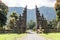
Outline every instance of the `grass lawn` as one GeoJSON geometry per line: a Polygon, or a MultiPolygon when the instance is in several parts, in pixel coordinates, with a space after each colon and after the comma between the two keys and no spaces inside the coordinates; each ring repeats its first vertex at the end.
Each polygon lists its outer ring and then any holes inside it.
{"type": "Polygon", "coordinates": [[[16,38],[22,37],[27,35],[25,34],[0,34],[0,40],[16,40],[16,38]]]}
{"type": "Polygon", "coordinates": [[[47,38],[51,38],[53,40],[60,40],[60,33],[50,33],[46,34],[38,34],[47,38]]]}

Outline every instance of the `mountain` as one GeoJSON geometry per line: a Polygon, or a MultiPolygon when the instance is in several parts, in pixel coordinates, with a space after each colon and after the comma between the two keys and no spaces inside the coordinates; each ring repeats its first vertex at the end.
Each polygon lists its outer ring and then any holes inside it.
{"type": "Polygon", "coordinates": [[[24,12],[22,10],[24,9],[21,7],[10,7],[8,8],[9,12],[8,17],[12,12],[16,11],[18,14],[22,14],[24,12]]]}
{"type": "Polygon", "coordinates": [[[56,18],[56,13],[53,7],[46,7],[44,6],[39,8],[41,14],[45,14],[44,15],[47,20],[51,20],[56,18]]]}
{"type": "MultiPolygon", "coordinates": [[[[56,14],[54,10],[55,9],[51,7],[47,7],[43,6],[44,7],[40,7],[39,9],[41,16],[43,12],[44,16],[47,20],[51,20],[56,18],[56,14]]],[[[27,21],[30,21],[31,19],[35,21],[36,21],[36,18],[35,9],[27,9],[27,21]]],[[[11,13],[14,11],[18,12],[17,13],[22,15],[24,8],[20,7],[9,7],[9,12],[8,17],[10,14],[11,13]]]]}

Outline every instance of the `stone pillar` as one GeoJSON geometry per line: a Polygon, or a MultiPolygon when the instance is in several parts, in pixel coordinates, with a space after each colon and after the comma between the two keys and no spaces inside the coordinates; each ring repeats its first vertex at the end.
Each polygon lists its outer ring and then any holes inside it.
{"type": "Polygon", "coordinates": [[[27,24],[27,6],[26,6],[23,11],[22,23],[22,28],[24,33],[26,30],[27,26],[26,22],[27,24]]]}
{"type": "Polygon", "coordinates": [[[38,9],[36,5],[36,22],[37,20],[36,24],[37,22],[37,27],[35,28],[39,29],[39,27],[41,24],[41,17],[38,9]]]}

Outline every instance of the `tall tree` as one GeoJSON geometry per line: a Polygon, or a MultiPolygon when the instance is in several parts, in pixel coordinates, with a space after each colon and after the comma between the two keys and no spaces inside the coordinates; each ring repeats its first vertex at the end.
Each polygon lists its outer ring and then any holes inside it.
{"type": "Polygon", "coordinates": [[[58,22],[57,25],[57,30],[59,28],[60,30],[60,24],[59,26],[60,22],[60,0],[56,0],[55,8],[56,12],[56,16],[57,14],[56,18],[58,22]]]}
{"type": "Polygon", "coordinates": [[[18,18],[18,16],[16,12],[13,12],[10,16],[9,25],[13,30],[14,25],[18,18]]]}
{"type": "Polygon", "coordinates": [[[0,3],[0,27],[4,26],[6,23],[7,19],[8,7],[9,6],[6,6],[1,0],[0,3]]]}
{"type": "Polygon", "coordinates": [[[60,21],[60,0],[56,0],[55,8],[56,12],[57,17],[56,15],[57,18],[57,21],[60,21]]]}

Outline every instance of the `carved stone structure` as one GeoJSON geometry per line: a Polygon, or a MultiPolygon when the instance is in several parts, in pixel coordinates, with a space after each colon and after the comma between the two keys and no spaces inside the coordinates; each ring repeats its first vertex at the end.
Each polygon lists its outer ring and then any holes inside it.
{"type": "Polygon", "coordinates": [[[37,27],[35,28],[39,29],[41,27],[43,29],[45,29],[47,26],[47,21],[44,17],[42,13],[42,16],[41,16],[37,7],[36,5],[36,15],[37,23],[37,27]]]}
{"type": "Polygon", "coordinates": [[[20,13],[19,20],[17,20],[16,25],[18,34],[19,33],[24,33],[26,30],[26,26],[27,28],[26,24],[27,20],[26,22],[27,18],[27,7],[25,7],[23,11],[23,15],[22,17],[20,13]]]}

